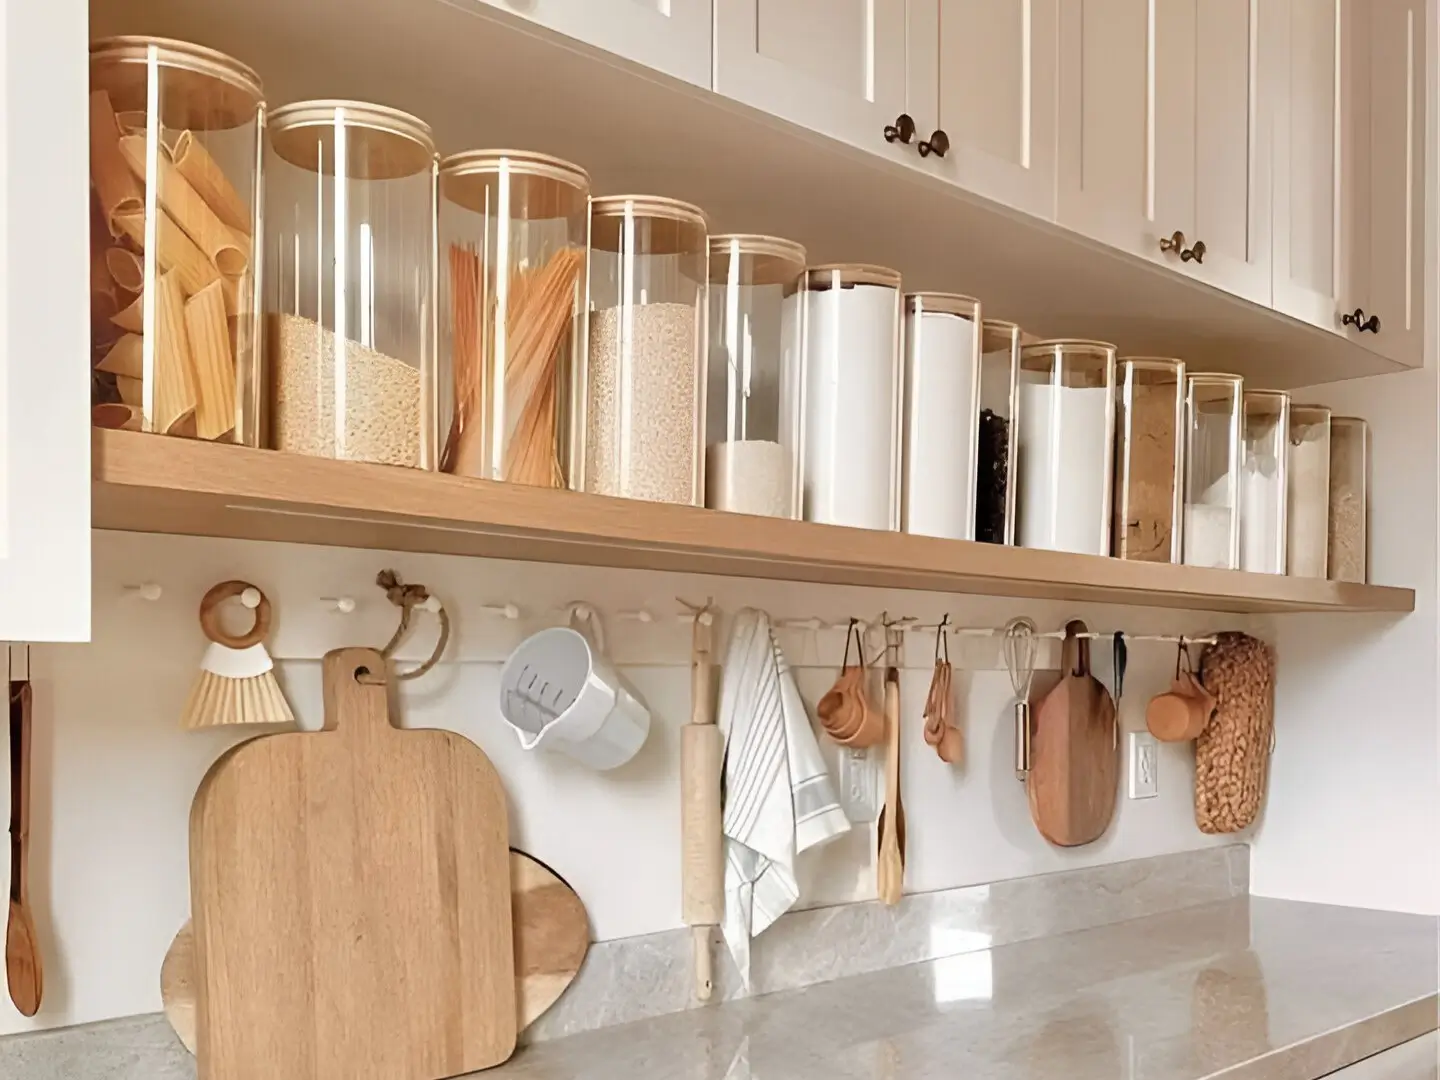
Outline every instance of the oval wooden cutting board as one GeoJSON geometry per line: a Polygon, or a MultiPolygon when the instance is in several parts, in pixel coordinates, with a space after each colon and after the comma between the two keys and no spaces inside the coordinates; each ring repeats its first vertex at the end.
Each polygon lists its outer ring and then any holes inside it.
{"type": "Polygon", "coordinates": [[[511,1057],[517,1034],[506,802],[499,776],[480,747],[452,731],[395,728],[388,715],[388,662],[374,649],[335,649],[323,659],[324,729],[264,736],[231,748],[209,769],[194,797],[189,825],[199,1080],[439,1080],[491,1067],[511,1057]]]}
{"type": "Polygon", "coordinates": [[[1089,641],[1076,636],[1087,631],[1084,622],[1069,622],[1062,651],[1062,678],[1033,711],[1032,760],[1026,783],[1033,820],[1043,837],[1054,845],[1068,847],[1083,845],[1098,839],[1107,829],[1113,815],[1119,782],[1118,732],[1115,706],[1107,689],[1089,673],[1089,641]]]}
{"type": "MultiPolygon", "coordinates": [[[[518,1027],[521,1031],[553,1005],[579,973],[590,943],[588,919],[583,903],[567,883],[542,863],[512,848],[510,852],[512,926],[515,951],[515,974],[518,1027]]],[[[174,938],[161,969],[161,993],[166,1017],[187,1051],[195,1053],[194,935],[188,919],[174,938]]]]}

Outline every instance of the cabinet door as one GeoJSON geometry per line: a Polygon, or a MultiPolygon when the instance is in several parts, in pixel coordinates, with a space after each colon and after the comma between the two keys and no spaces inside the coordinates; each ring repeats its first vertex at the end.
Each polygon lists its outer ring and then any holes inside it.
{"type": "Polygon", "coordinates": [[[555,31],[679,79],[710,89],[712,81],[711,0],[480,0],[484,3],[527,19],[555,31]]]}
{"type": "Polygon", "coordinates": [[[1367,45],[1365,60],[1357,64],[1356,99],[1349,113],[1368,129],[1351,144],[1356,158],[1347,163],[1346,181],[1356,184],[1356,249],[1351,260],[1358,304],[1381,321],[1378,334],[1346,328],[1351,338],[1401,363],[1418,366],[1423,362],[1425,178],[1425,3],[1421,0],[1369,0],[1356,36],[1367,45]]]}
{"type": "Polygon", "coordinates": [[[1364,51],[1355,49],[1350,34],[1356,27],[1349,0],[1281,0],[1266,6],[1275,13],[1274,56],[1275,96],[1275,139],[1273,205],[1273,307],[1296,318],[1330,330],[1340,330],[1339,311],[1359,304],[1350,243],[1357,226],[1355,173],[1347,178],[1345,164],[1362,161],[1364,148],[1357,140],[1367,127],[1346,120],[1346,105],[1356,105],[1354,63],[1364,51]]]}
{"type": "Polygon", "coordinates": [[[7,179],[0,201],[0,469],[0,641],[85,641],[89,635],[90,571],[90,484],[88,264],[88,6],[86,0],[47,0],[43,3],[7,3],[0,7],[0,175],[7,179]]]}
{"type": "Polygon", "coordinates": [[[910,99],[924,138],[938,128],[946,133],[951,147],[944,160],[931,159],[934,169],[972,192],[1051,222],[1056,216],[1056,47],[1059,0],[911,0],[910,99]]]}
{"type": "Polygon", "coordinates": [[[1085,234],[1260,303],[1270,302],[1268,125],[1264,123],[1258,79],[1258,0],[1082,0],[1062,6],[1060,37],[1060,119],[1059,222],[1085,234]],[[1159,242],[1179,230],[1189,246],[1203,240],[1205,251],[1202,261],[1183,261],[1159,242]]]}
{"type": "Polygon", "coordinates": [[[918,160],[913,145],[887,144],[882,133],[907,107],[907,0],[716,0],[716,90],[728,97],[862,148],[918,160]]]}

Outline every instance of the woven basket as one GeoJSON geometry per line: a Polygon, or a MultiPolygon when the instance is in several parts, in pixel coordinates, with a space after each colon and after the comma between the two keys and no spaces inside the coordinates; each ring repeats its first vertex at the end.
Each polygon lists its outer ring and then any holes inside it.
{"type": "Polygon", "coordinates": [[[1201,675],[1204,686],[1218,700],[1215,715],[1195,741],[1195,817],[1200,831],[1211,834],[1238,832],[1253,823],[1262,805],[1273,743],[1275,660],[1273,651],[1263,642],[1239,632],[1220,633],[1217,642],[1207,647],[1202,657],[1201,675]]]}

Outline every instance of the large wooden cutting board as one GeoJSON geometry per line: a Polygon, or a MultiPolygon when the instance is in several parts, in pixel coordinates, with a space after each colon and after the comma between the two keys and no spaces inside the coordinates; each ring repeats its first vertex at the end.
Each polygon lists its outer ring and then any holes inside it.
{"type": "Polygon", "coordinates": [[[203,1080],[436,1080],[500,1064],[514,1051],[516,1019],[506,808],[500,781],[488,758],[468,740],[449,731],[399,731],[388,720],[385,660],[373,649],[341,649],[323,658],[325,726],[322,732],[277,734],[245,742],[223,755],[202,781],[192,806],[190,840],[192,914],[195,926],[199,1077],[203,1080]]]}
{"type": "Polygon", "coordinates": [[[1119,779],[1118,735],[1114,702],[1105,687],[1090,674],[1089,640],[1075,636],[1087,630],[1083,622],[1073,621],[1066,628],[1060,680],[1034,709],[1031,767],[1026,781],[1032,817],[1040,833],[1052,844],[1068,847],[1083,845],[1098,839],[1107,829],[1114,812],[1119,779]]]}
{"type": "MultiPolygon", "coordinates": [[[[581,901],[568,884],[545,865],[513,848],[510,853],[512,927],[514,943],[518,1029],[523,1030],[552,1006],[579,973],[590,941],[587,913],[581,901]]],[[[194,937],[192,923],[187,920],[173,940],[161,968],[161,994],[165,1014],[184,1047],[193,1054],[196,1046],[196,1000],[194,976],[194,937]]]]}

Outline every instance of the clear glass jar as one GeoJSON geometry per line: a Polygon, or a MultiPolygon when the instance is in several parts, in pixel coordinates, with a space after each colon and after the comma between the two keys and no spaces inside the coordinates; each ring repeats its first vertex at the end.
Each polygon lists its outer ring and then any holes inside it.
{"type": "Polygon", "coordinates": [[[571,411],[580,366],[577,321],[582,310],[587,247],[589,177],[581,168],[547,155],[511,150],[479,150],[449,156],[440,163],[441,307],[440,429],[445,433],[438,465],[443,472],[557,488],[569,486],[571,411]]]}
{"type": "Polygon", "coordinates": [[[1290,425],[1290,397],[1286,392],[1265,390],[1246,390],[1243,396],[1243,453],[1240,507],[1240,569],[1249,572],[1281,574],[1286,573],[1288,444],[1290,425]]]}
{"type": "Polygon", "coordinates": [[[1015,543],[1016,500],[1018,379],[1023,331],[1015,323],[994,319],[983,319],[982,326],[977,434],[976,494],[976,521],[974,539],[986,543],[1011,545],[1015,543]]]}
{"type": "Polygon", "coordinates": [[[1019,377],[1018,504],[1017,532],[1021,546],[1108,556],[1110,546],[1115,417],[1116,346],[1107,343],[1076,340],[1050,340],[1022,346],[1019,377]]]}
{"type": "Polygon", "coordinates": [[[1187,433],[1185,499],[1183,534],[1183,561],[1188,565],[1227,569],[1238,569],[1240,560],[1239,518],[1242,453],[1242,413],[1243,379],[1235,374],[1194,374],[1187,378],[1187,433]]]}
{"type": "Polygon", "coordinates": [[[591,199],[587,293],[588,333],[584,410],[577,409],[577,442],[584,447],[580,487],[592,493],[699,506],[703,496],[703,468],[708,227],[704,212],[692,205],[660,196],[628,195],[591,199]]]}
{"type": "Polygon", "coordinates": [[[1331,420],[1329,494],[1328,575],[1331,580],[1364,584],[1368,579],[1368,511],[1369,439],[1368,424],[1361,418],[1333,416],[1331,420]]]}
{"type": "Polygon", "coordinates": [[[1331,410],[1321,406],[1291,404],[1290,415],[1288,460],[1287,557],[1287,573],[1292,576],[1322,578],[1327,576],[1329,521],[1331,410]]]}
{"type": "Polygon", "coordinates": [[[1116,485],[1112,535],[1112,555],[1125,560],[1179,563],[1182,551],[1182,504],[1183,420],[1185,409],[1185,366],[1182,360],[1150,357],[1120,358],[1118,369],[1116,485]]]}
{"type": "Polygon", "coordinates": [[[916,293],[905,297],[904,459],[902,497],[902,528],[908,533],[955,539],[974,540],[982,314],[980,301],[966,296],[937,293],[916,293]]]}
{"type": "Polygon", "coordinates": [[[796,519],[800,518],[803,440],[805,252],[802,246],[781,238],[753,235],[724,235],[709,238],[709,332],[706,441],[706,507],[748,514],[796,519]]]}
{"type": "Polygon", "coordinates": [[[257,203],[264,110],[262,86],[254,71],[228,56],[196,45],[161,38],[121,37],[95,41],[90,47],[91,292],[93,421],[96,425],[259,445],[261,398],[257,359],[257,203]]]}
{"type": "Polygon", "coordinates": [[[265,248],[266,371],[270,397],[270,446],[274,449],[318,456],[424,468],[434,468],[436,319],[436,158],[428,126],[413,116],[386,107],[358,102],[325,100],[293,103],[271,113],[265,179],[265,248]]]}
{"type": "Polygon", "coordinates": [[[900,523],[900,445],[903,370],[901,360],[901,277],[897,271],[870,265],[840,264],[812,267],[807,271],[805,485],[804,511],[806,520],[878,530],[896,530],[900,523]]]}

